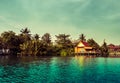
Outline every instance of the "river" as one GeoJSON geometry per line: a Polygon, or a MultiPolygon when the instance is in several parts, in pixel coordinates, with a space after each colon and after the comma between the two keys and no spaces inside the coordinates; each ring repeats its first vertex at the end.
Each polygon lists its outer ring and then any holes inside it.
{"type": "Polygon", "coordinates": [[[98,58],[92,57],[79,56],[69,57],[17,57],[1,56],[0,59],[0,83],[120,83],[120,58],[108,58],[96,57],[98,58]]]}

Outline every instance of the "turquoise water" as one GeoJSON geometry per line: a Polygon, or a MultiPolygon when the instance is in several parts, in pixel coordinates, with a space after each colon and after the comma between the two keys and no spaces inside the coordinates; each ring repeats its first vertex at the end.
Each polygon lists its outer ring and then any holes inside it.
{"type": "Polygon", "coordinates": [[[0,57],[0,83],[120,83],[120,58],[96,58],[79,56],[71,57],[32,57],[23,57],[21,58],[9,57],[5,56],[7,57],[0,57]]]}

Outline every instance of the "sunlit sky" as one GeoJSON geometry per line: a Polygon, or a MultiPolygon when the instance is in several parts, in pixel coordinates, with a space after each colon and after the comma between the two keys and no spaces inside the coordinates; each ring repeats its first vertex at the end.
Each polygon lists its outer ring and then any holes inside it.
{"type": "Polygon", "coordinates": [[[102,44],[104,38],[109,45],[109,43],[120,44],[120,0],[0,0],[0,33],[4,32],[5,31],[11,30],[17,33],[20,33],[20,30],[23,28],[28,27],[31,31],[32,34],[38,33],[41,36],[45,33],[47,32],[51,34],[54,41],[54,35],[56,35],[60,33],[70,34],[73,40],[78,38],[81,33],[83,33],[85,34],[87,39],[89,38],[93,38],[100,44],[102,44]]]}

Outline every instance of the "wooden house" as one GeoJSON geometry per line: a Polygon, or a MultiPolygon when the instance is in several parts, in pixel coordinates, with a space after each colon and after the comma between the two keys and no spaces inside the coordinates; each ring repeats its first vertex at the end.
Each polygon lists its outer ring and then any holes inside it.
{"type": "Polygon", "coordinates": [[[120,52],[120,46],[119,45],[109,44],[108,46],[109,52],[120,52]]]}
{"type": "Polygon", "coordinates": [[[109,55],[114,56],[118,55],[117,56],[119,55],[120,57],[120,46],[118,45],[110,44],[108,45],[109,55]]]}
{"type": "Polygon", "coordinates": [[[93,53],[94,52],[93,47],[89,46],[89,44],[88,43],[84,41],[80,41],[75,48],[75,53],[93,53]]]}

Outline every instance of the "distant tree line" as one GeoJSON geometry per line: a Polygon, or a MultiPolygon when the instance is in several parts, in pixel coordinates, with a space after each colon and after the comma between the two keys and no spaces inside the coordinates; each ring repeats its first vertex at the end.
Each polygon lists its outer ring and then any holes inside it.
{"type": "Polygon", "coordinates": [[[39,34],[32,35],[30,30],[27,28],[23,28],[25,29],[20,30],[20,34],[16,34],[15,32],[11,31],[6,31],[2,33],[1,32],[0,39],[0,49],[4,49],[2,48],[8,49],[10,50],[10,54],[12,55],[16,55],[19,54],[25,56],[53,56],[51,55],[59,56],[69,56],[74,55],[74,47],[77,45],[79,41],[84,41],[88,42],[89,45],[95,48],[96,52],[97,50],[101,52],[101,56],[108,56],[108,52],[107,43],[104,41],[102,46],[98,46],[100,45],[93,39],[89,39],[86,41],[84,33],[83,35],[82,33],[76,41],[73,41],[70,37],[70,35],[66,34],[61,34],[55,35],[56,39],[53,43],[51,37],[50,33],[46,33],[42,36],[37,35],[39,34]]]}

